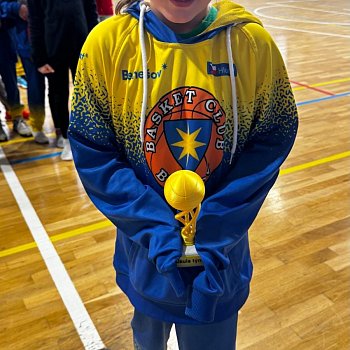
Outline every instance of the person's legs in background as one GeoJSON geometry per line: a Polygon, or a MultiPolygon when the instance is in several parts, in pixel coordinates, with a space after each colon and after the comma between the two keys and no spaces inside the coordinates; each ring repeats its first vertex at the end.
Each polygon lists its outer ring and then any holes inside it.
{"type": "Polygon", "coordinates": [[[71,73],[71,80],[68,79],[68,118],[61,120],[61,124],[63,141],[63,150],[61,155],[61,159],[64,160],[71,160],[73,159],[72,154],[70,143],[68,138],[67,137],[67,131],[69,126],[70,106],[70,90],[71,82],[74,83],[74,80],[76,72],[79,57],[80,53],[80,49],[77,48],[78,50],[77,49],[74,55],[74,50],[72,51],[70,56],[66,59],[68,59],[68,69],[71,73]]]}
{"type": "Polygon", "coordinates": [[[22,114],[23,110],[23,106],[20,102],[20,95],[17,84],[16,65],[17,57],[14,32],[12,29],[5,31],[1,31],[0,40],[0,74],[5,87],[9,109],[9,113],[11,114],[13,123],[13,130],[19,134],[20,136],[27,137],[32,135],[30,128],[23,119],[22,114]]]}
{"type": "Polygon", "coordinates": [[[49,140],[43,131],[43,126],[45,119],[45,76],[38,72],[36,67],[31,59],[26,57],[20,57],[25,71],[28,87],[27,93],[28,97],[28,103],[30,112],[30,116],[29,118],[31,127],[35,142],[41,144],[45,144],[49,143],[49,140]]]}
{"type": "MultiPolygon", "coordinates": [[[[69,66],[62,64],[59,66],[54,66],[55,72],[47,75],[49,83],[49,102],[53,120],[55,125],[56,129],[60,129],[61,135],[63,139],[63,150],[61,156],[61,160],[72,160],[72,155],[69,143],[67,136],[67,132],[69,123],[69,109],[68,105],[69,97],[69,66]]],[[[58,143],[60,140],[58,138],[58,143]]]]}

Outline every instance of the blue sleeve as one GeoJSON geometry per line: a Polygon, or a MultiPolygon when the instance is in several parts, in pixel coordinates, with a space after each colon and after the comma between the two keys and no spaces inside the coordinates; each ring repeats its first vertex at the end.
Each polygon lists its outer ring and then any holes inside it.
{"type": "Polygon", "coordinates": [[[222,273],[229,265],[228,253],[242,238],[246,234],[256,217],[269,191],[277,179],[280,167],[292,148],[296,135],[298,123],[296,106],[287,74],[282,60],[276,47],[272,43],[270,48],[271,52],[262,55],[260,71],[264,72],[262,80],[257,79],[256,97],[253,124],[248,140],[240,154],[236,158],[227,175],[215,193],[203,201],[197,224],[196,242],[195,244],[204,264],[205,270],[196,277],[193,284],[193,291],[191,300],[186,309],[186,314],[203,322],[210,322],[214,317],[217,300],[224,292],[224,285],[221,277],[222,273]],[[265,67],[271,67],[270,73],[265,67]]]}
{"type": "Polygon", "coordinates": [[[98,75],[98,65],[91,69],[87,63],[93,55],[89,53],[89,58],[85,57],[80,59],[75,80],[70,124],[68,134],[72,149],[75,165],[83,185],[88,195],[96,207],[114,224],[133,241],[149,250],[148,258],[156,265],[158,271],[168,277],[177,294],[181,295],[185,290],[176,266],[176,261],[182,254],[182,244],[179,232],[179,223],[175,220],[173,212],[157,192],[140,181],[124,155],[125,151],[117,141],[111,117],[106,86],[103,75],[98,75]]]}
{"type": "Polygon", "coordinates": [[[0,18],[3,20],[10,19],[15,20],[19,18],[19,12],[20,4],[15,1],[0,1],[0,18]]]}

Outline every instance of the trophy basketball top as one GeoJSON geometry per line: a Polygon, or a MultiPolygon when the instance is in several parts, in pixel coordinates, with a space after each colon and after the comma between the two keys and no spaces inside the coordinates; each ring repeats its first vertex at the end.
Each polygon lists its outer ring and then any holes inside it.
{"type": "Polygon", "coordinates": [[[172,207],[178,210],[185,211],[189,211],[197,207],[202,201],[204,197],[205,193],[205,186],[203,181],[200,176],[196,173],[192,171],[188,170],[180,170],[171,174],[166,181],[164,187],[164,194],[167,201],[172,207]]]}

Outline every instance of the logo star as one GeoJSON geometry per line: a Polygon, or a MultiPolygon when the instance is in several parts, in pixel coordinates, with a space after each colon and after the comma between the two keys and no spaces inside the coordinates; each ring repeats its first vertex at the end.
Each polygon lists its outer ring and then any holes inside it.
{"type": "Polygon", "coordinates": [[[196,149],[197,148],[205,145],[206,144],[195,140],[201,130],[201,127],[192,133],[189,132],[189,128],[186,133],[178,128],[176,129],[182,139],[182,140],[173,144],[172,145],[172,146],[181,147],[182,151],[180,155],[179,160],[186,156],[187,158],[187,162],[188,164],[189,156],[191,156],[198,161],[199,160],[198,155],[196,149]]]}

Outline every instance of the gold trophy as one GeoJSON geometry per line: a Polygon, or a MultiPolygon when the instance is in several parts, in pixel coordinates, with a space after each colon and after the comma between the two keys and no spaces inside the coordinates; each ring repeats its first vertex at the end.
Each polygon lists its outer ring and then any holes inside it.
{"type": "Polygon", "coordinates": [[[203,264],[201,259],[197,252],[194,244],[195,240],[196,226],[196,221],[201,207],[201,203],[204,197],[205,191],[205,186],[203,181],[197,173],[189,170],[179,170],[170,175],[168,179],[166,180],[164,188],[164,194],[168,204],[180,212],[174,217],[184,225],[181,230],[181,234],[183,242],[183,254],[177,262],[177,267],[183,267],[202,266],[203,264]]]}

